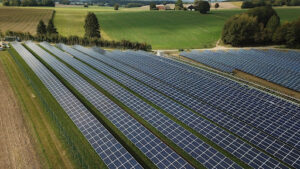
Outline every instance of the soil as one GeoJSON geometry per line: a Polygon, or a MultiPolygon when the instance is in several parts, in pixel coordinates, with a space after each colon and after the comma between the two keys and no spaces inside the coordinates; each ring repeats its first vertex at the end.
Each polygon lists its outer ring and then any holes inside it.
{"type": "Polygon", "coordinates": [[[23,117],[23,113],[20,105],[18,104],[17,97],[15,96],[12,88],[1,64],[0,65],[0,132],[0,168],[6,169],[25,168],[42,168],[39,159],[38,154],[35,149],[30,135],[23,117]]]}

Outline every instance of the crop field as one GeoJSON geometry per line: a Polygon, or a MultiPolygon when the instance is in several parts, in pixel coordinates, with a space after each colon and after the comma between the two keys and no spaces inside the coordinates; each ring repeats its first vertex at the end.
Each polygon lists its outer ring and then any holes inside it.
{"type": "Polygon", "coordinates": [[[31,34],[35,34],[36,32],[36,27],[38,23],[41,18],[46,24],[50,18],[51,18],[53,10],[49,9],[44,9],[24,8],[16,8],[0,7],[0,29],[3,33],[4,32],[8,30],[19,32],[30,32],[31,34]]]}
{"type": "MultiPolygon", "coordinates": [[[[84,32],[83,26],[85,14],[89,11],[95,12],[99,20],[103,38],[111,40],[120,40],[124,39],[134,41],[150,43],[154,49],[169,49],[192,48],[207,48],[215,46],[216,43],[220,37],[223,25],[227,18],[235,14],[242,12],[244,10],[214,10],[212,14],[202,15],[196,12],[186,11],[138,11],[134,9],[126,11],[124,8],[119,11],[113,11],[112,8],[101,8],[79,9],[74,8],[66,10],[59,9],[56,14],[55,23],[59,32],[64,35],[76,35],[83,36],[84,32]]],[[[300,13],[300,8],[276,8],[280,16],[282,21],[290,21],[298,18],[300,13]]]]}

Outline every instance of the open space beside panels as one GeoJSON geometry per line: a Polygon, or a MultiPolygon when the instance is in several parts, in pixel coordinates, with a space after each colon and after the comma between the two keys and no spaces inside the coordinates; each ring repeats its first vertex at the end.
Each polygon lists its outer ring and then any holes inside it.
{"type": "Polygon", "coordinates": [[[89,142],[94,149],[104,162],[109,168],[142,168],[141,166],[126,150],[106,129],[86,108],[56,77],[42,64],[29,52],[19,43],[13,43],[12,45],[28,65],[35,73],[40,79],[71,119],[89,142]]]}
{"type": "Polygon", "coordinates": [[[81,94],[93,105],[122,132],[125,136],[159,168],[170,168],[179,167],[192,168],[192,166],[160,140],[148,130],[123,110],[81,77],[75,73],[65,65],[59,61],[51,55],[35,44],[31,42],[26,42],[26,45],[66,80],[81,94]]]}

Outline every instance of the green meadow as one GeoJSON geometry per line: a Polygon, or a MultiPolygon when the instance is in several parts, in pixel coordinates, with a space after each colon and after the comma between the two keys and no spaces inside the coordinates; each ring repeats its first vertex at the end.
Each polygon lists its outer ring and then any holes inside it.
{"type": "MultiPolygon", "coordinates": [[[[209,14],[205,15],[192,11],[142,11],[137,8],[135,9],[128,9],[122,8],[118,12],[109,7],[93,7],[91,8],[56,8],[55,24],[58,30],[61,34],[66,36],[73,35],[84,36],[84,30],[83,28],[85,15],[90,11],[95,12],[100,23],[102,36],[104,39],[115,40],[121,40],[125,39],[131,41],[146,42],[152,45],[153,49],[169,49],[192,48],[209,48],[215,46],[215,45],[220,37],[224,22],[231,16],[241,12],[244,10],[214,10],[209,14]]],[[[278,13],[283,21],[290,21],[296,19],[300,16],[300,8],[277,8],[278,13]]]]}

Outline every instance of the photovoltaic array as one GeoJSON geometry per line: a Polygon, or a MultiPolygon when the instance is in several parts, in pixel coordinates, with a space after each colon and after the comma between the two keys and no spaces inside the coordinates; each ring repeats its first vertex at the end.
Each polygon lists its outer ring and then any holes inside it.
{"type": "Polygon", "coordinates": [[[110,168],[142,168],[141,166],[112,135],[107,130],[87,109],[57,78],[41,63],[29,52],[19,43],[13,43],[12,45],[14,48],[45,85],[58,102],[89,142],[97,153],[104,161],[106,165],[110,168]]]}
{"type": "Polygon", "coordinates": [[[193,60],[204,64],[220,70],[226,72],[233,72],[233,70],[237,69],[267,80],[294,90],[296,91],[300,91],[300,52],[291,51],[287,52],[286,51],[270,50],[259,50],[255,49],[247,50],[239,49],[241,50],[217,51],[211,51],[207,50],[202,52],[195,51],[189,52],[182,52],[181,55],[193,60]]]}
{"type": "MultiPolygon", "coordinates": [[[[11,44],[41,80],[85,137],[100,157],[109,168],[142,168],[133,155],[129,153],[119,141],[98,120],[69,90],[75,90],[79,93],[93,106],[131,142],[137,150],[141,152],[155,165],[159,168],[198,168],[202,166],[194,166],[181,154],[185,153],[206,168],[240,168],[244,167],[261,168],[300,168],[300,106],[258,90],[211,72],[191,66],[187,64],[141,51],[114,51],[110,52],[97,48],[87,48],[77,45],[71,47],[60,43],[56,47],[44,42],[39,45],[31,42],[25,42],[26,46],[32,50],[48,67],[45,66],[20,43],[11,44]],[[67,88],[59,81],[61,77],[74,88],[67,88]],[[49,67],[61,76],[58,78],[49,71],[49,67]],[[131,112],[119,106],[118,101],[127,107],[131,112]],[[103,91],[108,93],[117,100],[111,100],[103,91]],[[143,119],[143,123],[134,117],[131,113],[143,119]],[[165,138],[158,137],[155,133],[163,134],[165,138]],[[165,142],[166,138],[172,145],[165,142]],[[152,127],[147,127],[144,123],[152,127]]],[[[231,72],[237,69],[247,72],[291,88],[299,87],[299,57],[297,52],[285,52],[286,56],[282,56],[282,52],[274,50],[264,51],[263,50],[234,50],[226,52],[221,51],[213,52],[209,51],[199,52],[181,53],[181,55],[226,72],[231,72]],[[235,63],[232,58],[236,58],[240,63],[235,63]]]]}

